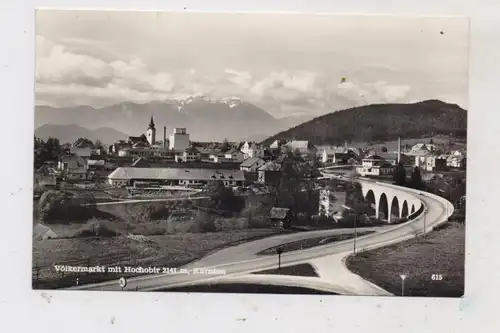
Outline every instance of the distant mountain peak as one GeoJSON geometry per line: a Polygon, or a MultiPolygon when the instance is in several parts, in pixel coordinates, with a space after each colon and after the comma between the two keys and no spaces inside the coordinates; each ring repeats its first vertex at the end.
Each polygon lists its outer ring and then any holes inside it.
{"type": "Polygon", "coordinates": [[[216,99],[206,95],[199,93],[192,95],[180,96],[176,97],[166,100],[166,103],[173,105],[177,108],[178,111],[183,111],[185,107],[195,102],[206,102],[210,104],[223,104],[227,105],[231,108],[244,104],[244,102],[238,97],[225,97],[220,99],[216,99]]]}

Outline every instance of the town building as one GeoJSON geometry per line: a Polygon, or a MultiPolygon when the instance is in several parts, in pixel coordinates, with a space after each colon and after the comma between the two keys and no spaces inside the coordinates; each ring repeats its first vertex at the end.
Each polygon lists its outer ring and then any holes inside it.
{"type": "Polygon", "coordinates": [[[247,140],[242,146],[240,150],[244,155],[244,159],[253,158],[263,158],[264,156],[264,148],[254,143],[249,143],[247,140]]]}
{"type": "Polygon", "coordinates": [[[58,165],[58,169],[63,172],[63,177],[70,180],[86,180],[87,172],[87,165],[86,161],[83,157],[76,155],[63,155],[60,159],[58,165]]]}
{"type": "Polygon", "coordinates": [[[135,182],[143,182],[154,183],[158,185],[171,185],[196,186],[205,185],[212,181],[222,181],[225,186],[239,186],[243,185],[245,178],[242,170],[221,170],[199,169],[177,168],[147,168],[119,167],[108,176],[108,183],[112,186],[133,186],[135,182]]]}
{"type": "Polygon", "coordinates": [[[316,153],[316,148],[309,141],[303,140],[293,140],[285,143],[283,146],[294,152],[297,151],[301,154],[303,155],[311,153],[316,153]]]}
{"type": "Polygon", "coordinates": [[[342,163],[347,163],[349,156],[348,151],[344,148],[336,147],[334,148],[324,148],[323,151],[321,158],[321,162],[324,163],[335,163],[333,164],[342,163]]]}
{"type": "Polygon", "coordinates": [[[172,150],[179,151],[183,151],[189,148],[190,144],[190,136],[187,132],[186,128],[174,128],[173,132],[170,136],[169,144],[169,148],[172,150]]]}
{"type": "Polygon", "coordinates": [[[282,165],[273,161],[269,161],[259,168],[258,169],[258,182],[263,184],[274,185],[278,185],[281,179],[282,165]]]}
{"type": "Polygon", "coordinates": [[[175,155],[175,161],[178,162],[192,162],[201,161],[201,155],[200,153],[196,148],[192,147],[188,148],[183,152],[179,154],[175,155]]]}
{"type": "Polygon", "coordinates": [[[243,163],[240,164],[240,170],[246,172],[251,172],[256,173],[259,168],[265,164],[265,161],[261,158],[255,157],[254,157],[246,159],[243,163]]]}
{"type": "Polygon", "coordinates": [[[446,161],[446,164],[448,167],[462,169],[466,168],[466,156],[462,155],[452,155],[448,157],[446,161]]]}
{"type": "Polygon", "coordinates": [[[436,150],[436,145],[432,144],[419,143],[415,145],[405,154],[412,156],[421,156],[426,155],[436,150]]]}
{"type": "Polygon", "coordinates": [[[224,153],[224,158],[235,162],[243,162],[245,159],[245,154],[241,151],[238,150],[234,148],[224,153]]]}
{"type": "Polygon", "coordinates": [[[420,168],[422,170],[428,171],[445,170],[447,167],[447,158],[441,155],[442,156],[437,156],[429,154],[421,156],[415,156],[415,166],[420,168]]]}
{"type": "Polygon", "coordinates": [[[93,153],[94,146],[93,142],[88,139],[84,138],[80,138],[73,142],[70,148],[70,153],[76,155],[83,157],[90,157],[93,153]]]}
{"type": "Polygon", "coordinates": [[[391,158],[390,162],[378,155],[370,155],[362,159],[362,163],[361,166],[357,167],[356,170],[357,173],[362,176],[384,176],[392,174],[394,167],[395,162],[391,158]]]}

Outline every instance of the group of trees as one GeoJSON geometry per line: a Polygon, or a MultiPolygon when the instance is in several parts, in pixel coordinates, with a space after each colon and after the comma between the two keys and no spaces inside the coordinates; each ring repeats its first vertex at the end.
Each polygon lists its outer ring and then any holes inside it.
{"type": "Polygon", "coordinates": [[[279,159],[281,166],[280,175],[276,182],[267,186],[273,201],[273,206],[285,208],[290,208],[292,216],[295,218],[299,214],[304,214],[311,217],[317,210],[317,201],[318,193],[314,189],[314,185],[311,178],[317,176],[318,171],[318,167],[316,159],[309,160],[304,159],[301,154],[295,151],[285,151],[279,159]]]}
{"type": "Polygon", "coordinates": [[[66,191],[47,191],[42,194],[39,203],[39,214],[40,220],[50,224],[59,221],[83,221],[88,219],[96,214],[95,198],[90,194],[83,192],[76,195],[66,191]]]}
{"type": "Polygon", "coordinates": [[[407,176],[406,170],[401,162],[395,166],[393,174],[393,181],[395,185],[403,186],[412,188],[420,190],[424,190],[425,186],[422,180],[420,169],[419,167],[415,166],[412,171],[409,182],[407,176]]]}
{"type": "Polygon", "coordinates": [[[62,150],[59,140],[56,138],[48,138],[46,142],[40,138],[34,137],[34,165],[35,169],[41,167],[45,162],[50,161],[57,161],[58,157],[62,150]]]}

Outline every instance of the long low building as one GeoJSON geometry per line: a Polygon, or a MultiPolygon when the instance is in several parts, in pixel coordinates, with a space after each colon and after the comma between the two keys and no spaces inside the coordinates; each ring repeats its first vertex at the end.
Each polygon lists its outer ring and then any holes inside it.
{"type": "Polygon", "coordinates": [[[241,186],[245,180],[243,171],[237,170],[221,170],[199,169],[173,168],[146,168],[120,167],[108,175],[108,181],[111,186],[133,186],[135,182],[149,182],[161,185],[178,185],[193,186],[206,184],[210,181],[218,180],[222,181],[224,185],[235,186],[241,186]]]}

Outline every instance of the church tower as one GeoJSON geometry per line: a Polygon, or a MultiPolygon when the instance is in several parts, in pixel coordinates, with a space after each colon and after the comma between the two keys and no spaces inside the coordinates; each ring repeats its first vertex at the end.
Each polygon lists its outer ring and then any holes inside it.
{"type": "Polygon", "coordinates": [[[156,143],[156,132],[155,125],[153,120],[153,116],[151,116],[151,117],[148,129],[146,133],[146,136],[148,141],[150,145],[152,145],[156,143]]]}

